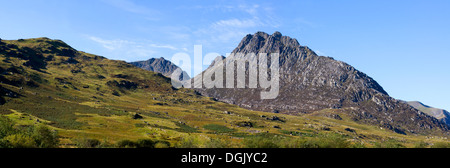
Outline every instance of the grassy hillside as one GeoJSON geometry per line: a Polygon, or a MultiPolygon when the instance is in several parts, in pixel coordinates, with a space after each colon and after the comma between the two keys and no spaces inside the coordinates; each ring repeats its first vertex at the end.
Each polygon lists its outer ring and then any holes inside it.
{"type": "Polygon", "coordinates": [[[0,104],[1,124],[13,127],[0,126],[0,130],[16,130],[0,134],[0,142],[8,142],[17,135],[34,135],[32,131],[28,134],[25,128],[47,126],[58,138],[58,147],[227,147],[417,147],[448,146],[448,140],[443,136],[403,135],[374,126],[361,124],[354,121],[344,113],[345,109],[328,109],[296,116],[247,110],[198,95],[195,91],[188,89],[173,89],[169,79],[159,74],[143,70],[125,62],[112,60],[75,50],[62,41],[45,38],[20,40],[2,40],[0,44],[0,104]]]}

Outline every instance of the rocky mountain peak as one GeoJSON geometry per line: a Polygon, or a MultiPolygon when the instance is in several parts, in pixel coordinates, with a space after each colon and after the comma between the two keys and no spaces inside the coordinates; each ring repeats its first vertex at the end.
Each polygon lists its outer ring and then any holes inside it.
{"type": "MultiPolygon", "coordinates": [[[[145,61],[141,61],[131,62],[131,64],[141,68],[147,70],[163,74],[165,76],[170,78],[173,72],[179,68],[178,66],[174,64],[170,61],[165,59],[162,57],[158,58],[149,58],[151,59],[145,61]]],[[[181,73],[180,79],[188,79],[190,78],[188,74],[187,74],[184,70],[182,75],[181,73]]]]}
{"type": "MultiPolygon", "coordinates": [[[[274,99],[260,99],[260,92],[265,89],[257,88],[197,88],[196,90],[204,96],[213,97],[221,101],[238,105],[245,108],[270,112],[275,111],[282,113],[295,115],[314,112],[326,109],[344,110],[353,120],[376,125],[399,133],[412,132],[422,132],[428,129],[438,127],[448,131],[447,125],[442,125],[434,118],[418,111],[407,104],[390,97],[386,91],[371,77],[344,62],[335,60],[330,57],[319,56],[312,50],[305,46],[301,46],[297,40],[288,36],[283,36],[280,32],[276,32],[271,35],[263,32],[246,35],[232,53],[254,54],[265,53],[279,53],[279,95],[274,99]],[[410,118],[421,119],[420,123],[410,118]]],[[[233,63],[241,57],[227,57],[224,62],[226,64],[233,63]]],[[[205,72],[212,72],[215,66],[211,65],[205,72]]],[[[248,67],[245,72],[236,72],[245,74],[248,80],[248,67]]],[[[257,58],[247,58],[244,60],[254,60],[257,58]]]]}
{"type": "Polygon", "coordinates": [[[291,38],[287,36],[282,36],[282,34],[278,31],[270,35],[264,32],[258,32],[252,35],[250,34],[244,37],[238,46],[233,52],[234,53],[248,53],[252,52],[254,53],[265,52],[269,53],[270,52],[278,52],[286,48],[295,48],[300,46],[299,42],[294,38],[291,38]]]}

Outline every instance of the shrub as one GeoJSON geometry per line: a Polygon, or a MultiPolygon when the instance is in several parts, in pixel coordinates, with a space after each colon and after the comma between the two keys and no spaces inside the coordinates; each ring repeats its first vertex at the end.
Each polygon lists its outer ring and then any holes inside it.
{"type": "Polygon", "coordinates": [[[198,148],[200,147],[199,142],[197,138],[193,137],[190,136],[190,137],[180,139],[182,140],[178,142],[177,147],[180,148],[198,148]]]}
{"type": "Polygon", "coordinates": [[[137,140],[136,145],[136,147],[141,148],[154,148],[155,142],[151,140],[147,139],[139,139],[141,140],[137,140]]]}
{"type": "Polygon", "coordinates": [[[137,146],[138,145],[134,142],[130,140],[121,140],[119,141],[118,141],[116,145],[118,146],[116,147],[123,148],[136,148],[137,146]]]}
{"type": "Polygon", "coordinates": [[[35,141],[37,146],[41,148],[53,148],[57,147],[58,143],[58,139],[57,134],[56,132],[52,132],[49,128],[43,125],[38,125],[40,126],[35,127],[32,134],[32,137],[35,141]]]}
{"type": "Polygon", "coordinates": [[[83,138],[81,139],[77,139],[76,142],[76,146],[79,148],[96,148],[101,147],[101,142],[97,139],[83,138]]]}
{"type": "Polygon", "coordinates": [[[9,135],[14,134],[18,131],[12,127],[14,126],[14,122],[12,121],[8,118],[1,116],[0,117],[0,139],[9,135]]]}
{"type": "Polygon", "coordinates": [[[6,117],[0,116],[0,147],[24,148],[28,148],[29,147],[33,148],[37,147],[42,148],[55,148],[58,144],[58,140],[57,133],[50,130],[47,126],[43,125],[33,126],[35,125],[21,125],[15,126],[15,123],[6,117]],[[28,142],[32,140],[34,142],[28,142]]]}
{"type": "Polygon", "coordinates": [[[13,134],[15,135],[10,135],[4,138],[4,140],[8,145],[9,146],[13,148],[35,148],[37,147],[35,142],[34,139],[29,136],[21,134],[13,134]]]}
{"type": "Polygon", "coordinates": [[[112,95],[119,96],[120,96],[119,92],[115,90],[113,90],[112,95]]]}
{"type": "Polygon", "coordinates": [[[205,147],[208,148],[230,148],[231,146],[231,144],[225,140],[216,138],[211,138],[210,141],[205,144],[205,147]]]}
{"type": "Polygon", "coordinates": [[[11,147],[6,140],[0,139],[0,148],[11,148],[11,147]]]}
{"type": "Polygon", "coordinates": [[[121,140],[116,143],[116,147],[121,148],[168,148],[170,145],[170,143],[165,141],[155,141],[148,139],[140,139],[136,141],[128,140],[121,140]]]}
{"type": "Polygon", "coordinates": [[[238,121],[234,123],[236,124],[234,125],[236,125],[240,127],[254,127],[254,123],[253,123],[249,121],[238,121]]]}
{"type": "Polygon", "coordinates": [[[154,148],[169,148],[170,147],[170,143],[166,141],[158,141],[154,146],[154,148]]]}

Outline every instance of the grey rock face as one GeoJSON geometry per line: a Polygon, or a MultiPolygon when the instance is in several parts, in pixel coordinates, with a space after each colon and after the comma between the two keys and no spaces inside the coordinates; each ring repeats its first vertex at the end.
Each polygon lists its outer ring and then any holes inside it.
{"type": "MultiPolygon", "coordinates": [[[[261,88],[229,88],[195,89],[203,95],[216,98],[220,101],[235,104],[248,109],[270,112],[276,110],[281,113],[297,115],[329,108],[339,110],[351,116],[353,120],[375,125],[401,133],[407,132],[418,133],[433,132],[434,130],[447,131],[448,126],[400,101],[390,97],[386,91],[372,78],[347,64],[329,57],[319,56],[308,47],[300,45],[296,39],[284,36],[279,31],[271,35],[263,32],[258,32],[252,35],[245,36],[237,47],[232,53],[256,53],[279,53],[280,81],[279,95],[276,99],[260,99],[261,88]]],[[[236,57],[224,59],[224,64],[232,63],[236,57]]],[[[215,66],[211,65],[204,73],[215,66]]],[[[246,80],[248,80],[248,71],[246,71],[246,80]]],[[[245,58],[249,60],[258,58],[245,58]]]]}
{"type": "MultiPolygon", "coordinates": [[[[167,60],[166,60],[162,57],[160,58],[152,58],[146,61],[143,61],[131,62],[131,64],[141,68],[147,70],[163,74],[165,76],[170,78],[173,72],[178,68],[180,68],[178,66],[167,60]]],[[[183,74],[180,77],[180,79],[188,79],[190,78],[188,74],[184,71],[183,70],[183,74]]]]}

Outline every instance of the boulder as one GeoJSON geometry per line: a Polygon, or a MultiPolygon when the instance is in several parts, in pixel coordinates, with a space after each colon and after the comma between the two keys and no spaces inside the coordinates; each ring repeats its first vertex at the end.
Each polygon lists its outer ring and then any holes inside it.
{"type": "Polygon", "coordinates": [[[137,113],[135,115],[134,114],[132,118],[135,119],[142,119],[144,117],[142,116],[137,113]]]}

